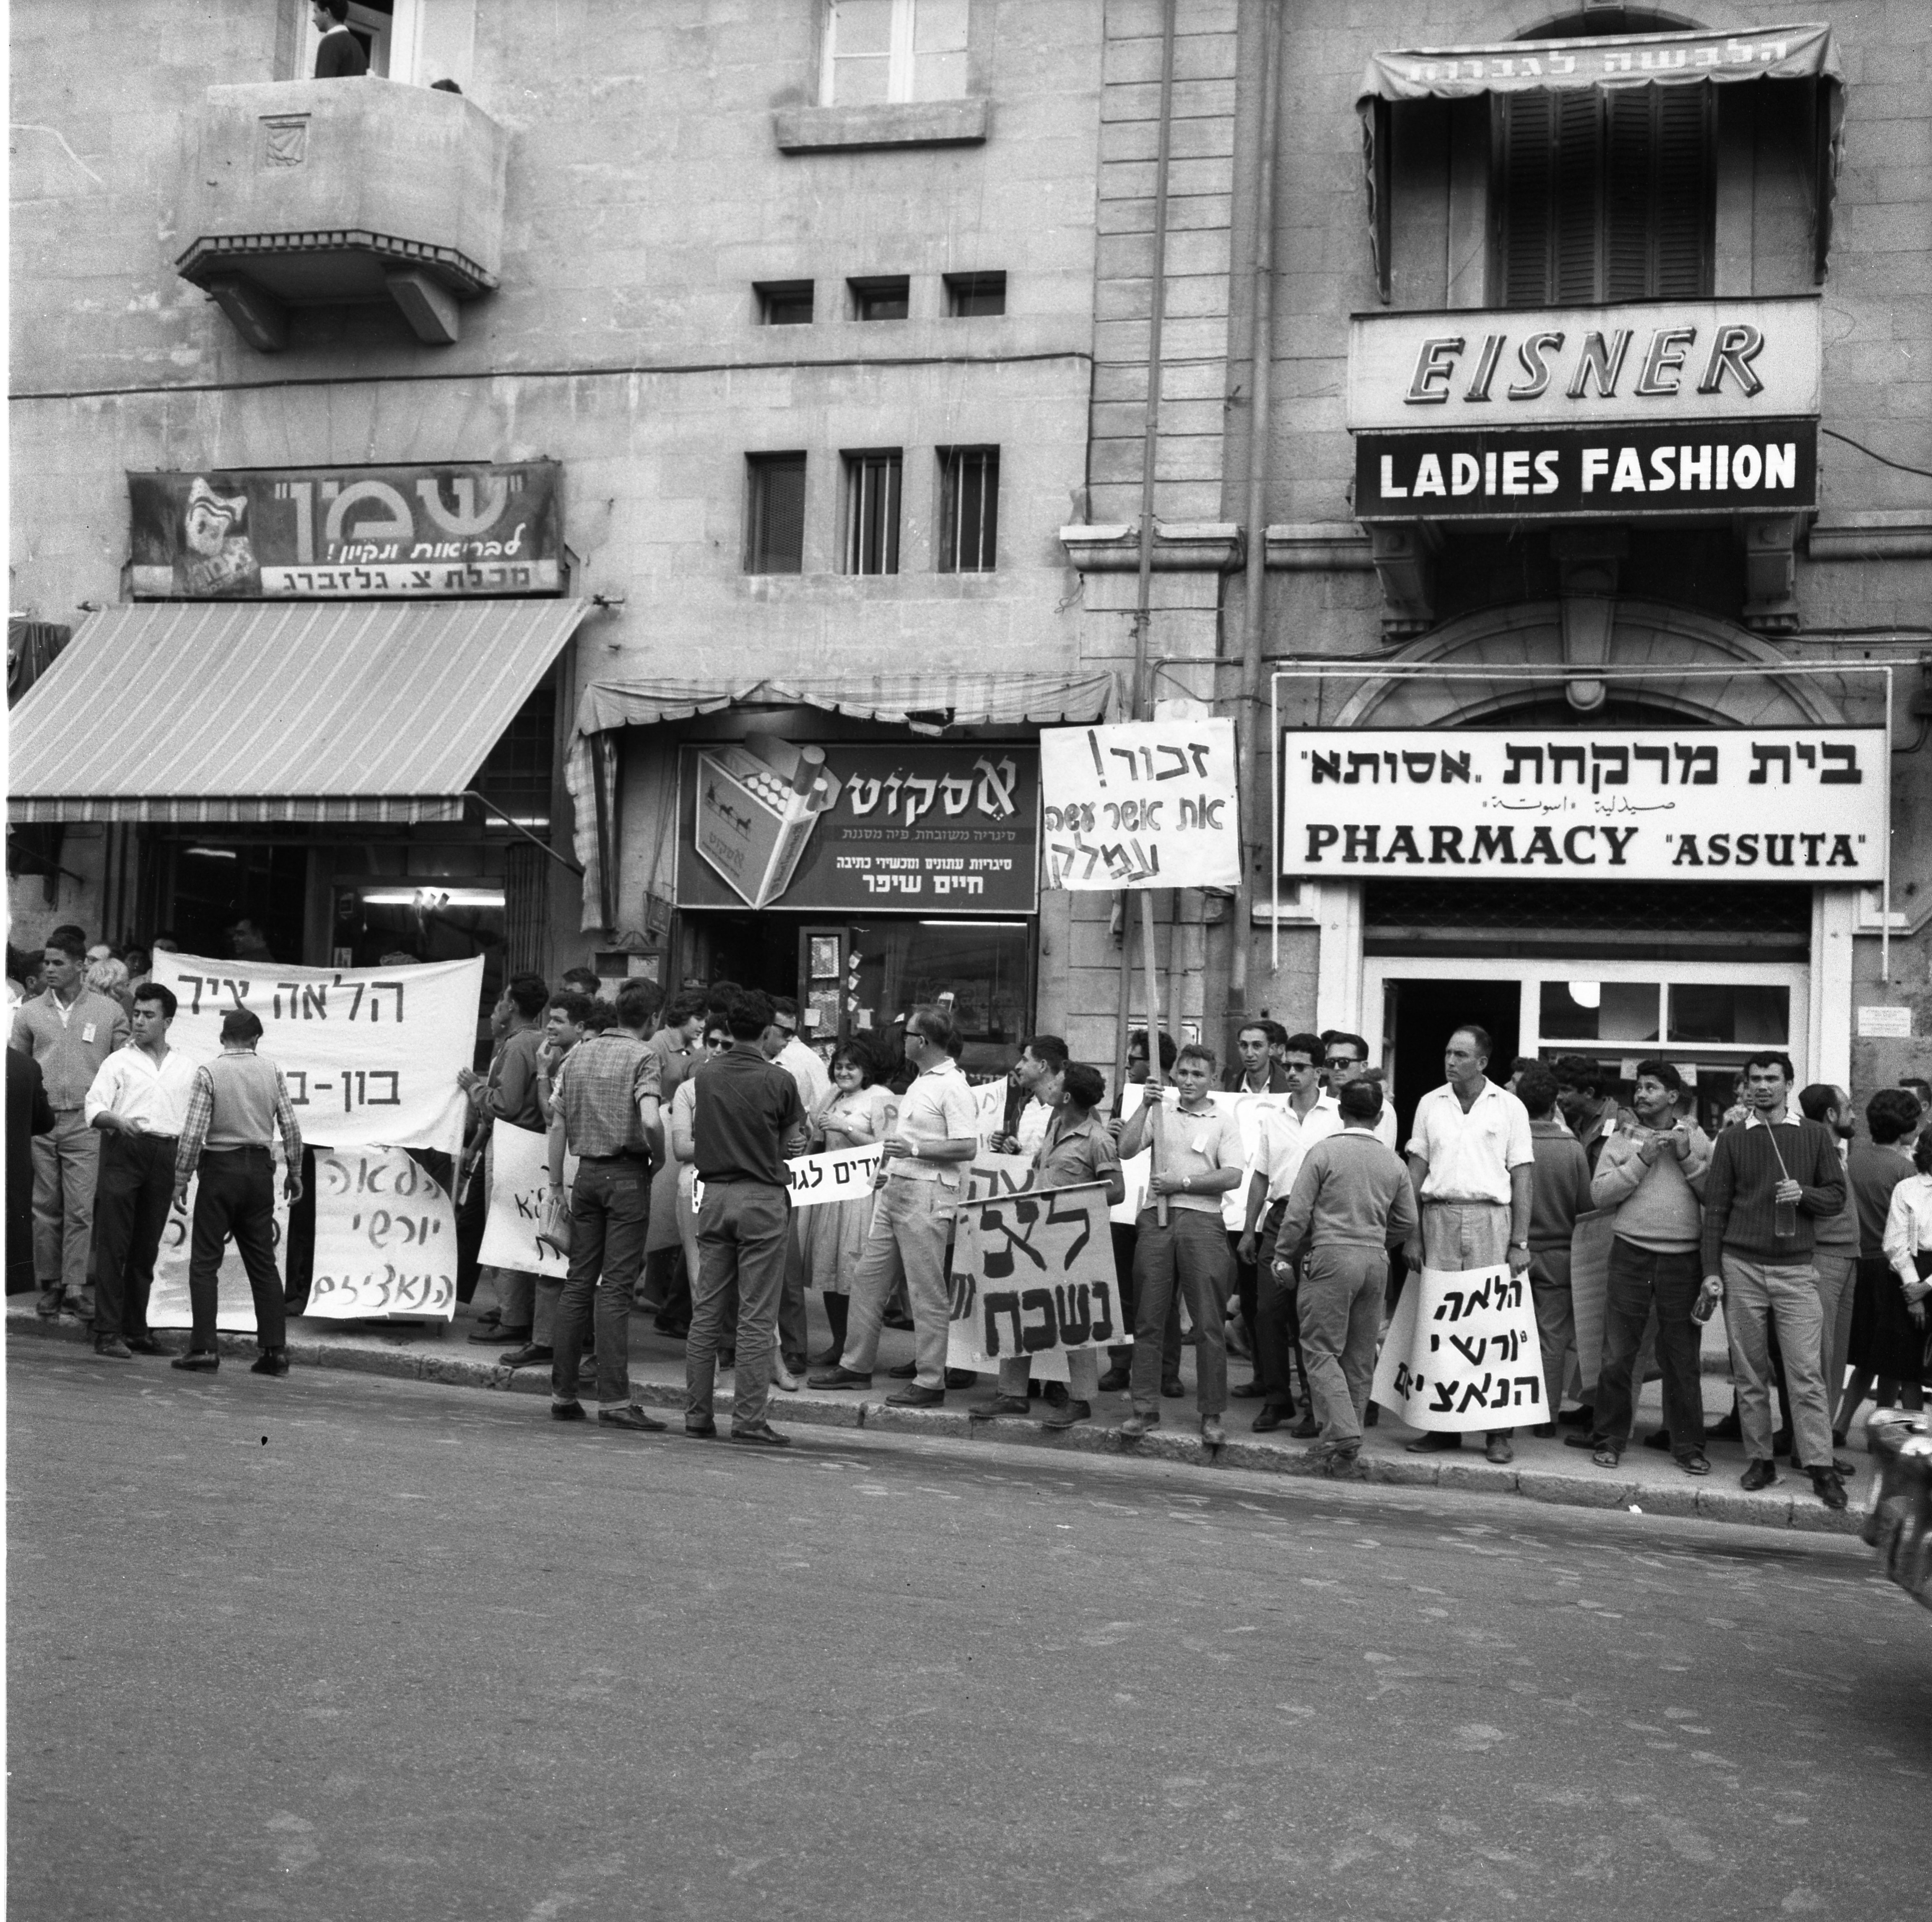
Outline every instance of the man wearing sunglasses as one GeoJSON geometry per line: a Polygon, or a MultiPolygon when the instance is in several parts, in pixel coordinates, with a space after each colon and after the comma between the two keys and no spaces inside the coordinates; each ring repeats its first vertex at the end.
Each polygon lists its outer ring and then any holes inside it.
{"type": "MultiPolygon", "coordinates": [[[[1338,1097],[1341,1088],[1364,1078],[1381,1084],[1382,1071],[1370,1065],[1368,1043],[1363,1036],[1340,1030],[1327,1030],[1322,1035],[1326,1085],[1330,1093],[1338,1097]]],[[[1372,1131],[1382,1144],[1394,1150],[1396,1138],[1396,1123],[1393,1105],[1384,1088],[1383,1102],[1372,1131]]]]}

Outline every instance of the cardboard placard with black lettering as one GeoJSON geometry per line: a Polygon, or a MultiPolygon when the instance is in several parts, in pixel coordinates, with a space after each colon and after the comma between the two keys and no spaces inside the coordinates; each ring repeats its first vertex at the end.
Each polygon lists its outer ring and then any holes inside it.
{"type": "Polygon", "coordinates": [[[1543,1361],[1528,1278],[1512,1276],[1506,1264],[1468,1271],[1424,1270],[1411,1275],[1391,1321],[1376,1370],[1372,1398],[1410,1426],[1434,1432],[1472,1432],[1540,1424],[1552,1418],[1545,1405],[1543,1361]]]}

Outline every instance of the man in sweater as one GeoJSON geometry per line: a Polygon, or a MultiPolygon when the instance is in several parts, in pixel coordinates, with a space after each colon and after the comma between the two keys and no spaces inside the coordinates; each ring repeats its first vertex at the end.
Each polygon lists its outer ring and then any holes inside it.
{"type": "Polygon", "coordinates": [[[78,930],[63,927],[49,937],[41,964],[44,991],[23,1003],[14,1014],[10,1045],[37,1062],[56,1120],[52,1132],[34,1136],[32,1144],[34,1266],[41,1292],[36,1309],[43,1319],[53,1320],[64,1312],[86,1321],[93,1312],[86,1297],[100,1136],[88,1125],[84,1111],[86,1093],[102,1065],[130,1036],[128,1016],[119,1002],[85,986],[86,943],[78,930]]]}
{"type": "Polygon", "coordinates": [[[178,1370],[213,1372],[220,1366],[216,1337],[218,1273],[226,1240],[232,1235],[244,1264],[253,1298],[260,1354],[250,1372],[278,1377],[288,1373],[284,1295],[274,1252],[272,1137],[279,1131],[286,1157],[285,1197],[292,1204],[302,1195],[302,1138],[280,1070],[256,1050],[263,1029],[258,1015],[237,1007],[222,1018],[220,1055],[196,1071],[176,1150],[172,1203],[181,1208],[190,1177],[199,1177],[191,1229],[189,1285],[192,1323],[189,1351],[171,1364],[178,1370]]]}
{"type": "Polygon", "coordinates": [[[310,16],[320,36],[314,78],[361,77],[368,71],[368,56],[360,40],[346,27],[349,0],[312,0],[310,16]]]}
{"type": "Polygon", "coordinates": [[[1574,1135],[1555,1118],[1559,1083],[1552,1070],[1538,1063],[1522,1072],[1516,1090],[1528,1115],[1534,1163],[1534,1183],[1529,1238],[1529,1276],[1544,1373],[1546,1419],[1538,1428],[1552,1432],[1576,1338],[1570,1271],[1572,1239],[1577,1216],[1592,1209],[1590,1169],[1586,1150],[1574,1135]]]}
{"type": "Polygon", "coordinates": [[[1746,1062],[1748,1117],[1719,1135],[1705,1186],[1702,1253],[1706,1292],[1726,1303],[1726,1318],[1748,1464],[1741,1480],[1748,1491],[1774,1483],[1767,1326],[1774,1310],[1778,1318],[1795,1431],[1794,1465],[1802,1459],[1824,1505],[1843,1510],[1847,1500],[1842,1479],[1833,1465],[1822,1363],[1822,1318],[1813,1255],[1816,1224],[1840,1212],[1848,1185],[1835,1141],[1828,1129],[1787,1113],[1795,1075],[1789,1056],[1767,1051],[1746,1062]]]}
{"type": "Polygon", "coordinates": [[[1706,1475],[1700,1365],[1701,1326],[1691,1318],[1698,1291],[1698,1254],[1702,1224],[1702,1201],[1712,1147],[1700,1129],[1676,1111],[1684,1087],[1678,1069],[1660,1058],[1638,1063],[1633,1101],[1636,1127],[1616,1132],[1606,1141],[1590,1188],[1593,1206],[1616,1208],[1606,1291],[1604,1345],[1589,1442],[1598,1465],[1614,1468],[1630,1442],[1638,1388],[1634,1372],[1653,1304],[1658,1317],[1657,1356],[1662,1374],[1664,1423],[1672,1453],[1685,1474],[1706,1475]]]}
{"type": "Polygon", "coordinates": [[[1315,1141],[1303,1156],[1282,1212],[1271,1265],[1276,1285],[1298,1293],[1302,1350],[1320,1436],[1308,1459],[1326,1475],[1348,1475],[1357,1471],[1380,1326],[1390,1243],[1405,1241],[1417,1227],[1416,1202],[1407,1169],[1375,1132],[1382,1103],[1378,1084],[1363,1079],[1345,1085],[1336,1098],[1342,1129],[1315,1141]],[[1306,1242],[1298,1283],[1294,1257],[1306,1242]]]}

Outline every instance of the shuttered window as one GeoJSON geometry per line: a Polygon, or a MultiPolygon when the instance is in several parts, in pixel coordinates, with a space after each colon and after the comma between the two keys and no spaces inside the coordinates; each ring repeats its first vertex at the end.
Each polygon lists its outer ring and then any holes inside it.
{"type": "Polygon", "coordinates": [[[1636,88],[1607,93],[1530,93],[1498,97],[1498,299],[1506,307],[1536,307],[1709,294],[1714,220],[1712,88],[1703,86],[1636,88]]]}

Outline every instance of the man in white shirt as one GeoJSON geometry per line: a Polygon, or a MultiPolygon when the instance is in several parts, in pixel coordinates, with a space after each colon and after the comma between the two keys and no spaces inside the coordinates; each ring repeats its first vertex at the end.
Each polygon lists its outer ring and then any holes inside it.
{"type": "MultiPolygon", "coordinates": [[[[1344,1031],[1328,1030],[1322,1035],[1328,1090],[1338,1097],[1340,1089],[1352,1082],[1366,1078],[1381,1082],[1381,1069],[1370,1066],[1368,1043],[1364,1037],[1344,1031]]],[[[1384,1088],[1381,1110],[1372,1129],[1376,1138],[1394,1151],[1396,1147],[1397,1123],[1392,1101],[1384,1088]]]]}
{"type": "Polygon", "coordinates": [[[1011,1072],[1012,1086],[1019,1098],[1016,1111],[1010,1099],[1006,1107],[1012,1123],[1011,1130],[995,1136],[990,1145],[998,1153],[1035,1154],[1046,1139],[1053,1110],[1040,1091],[1050,1079],[1064,1072],[1070,1060],[1066,1043],[1057,1036],[1029,1036],[1023,1042],[1021,1056],[1011,1072]]]}
{"type": "Polygon", "coordinates": [[[830,1075],[817,1053],[798,1036],[799,1014],[797,1001],[788,997],[773,997],[772,1001],[774,1019],[760,1044],[767,1058],[790,1072],[796,1084],[808,1119],[814,1115],[831,1090],[830,1075]]]}
{"type": "Polygon", "coordinates": [[[98,1071],[83,1099],[84,1121],[103,1137],[94,1210],[94,1249],[97,1273],[93,1336],[96,1354],[116,1360],[166,1352],[147,1328],[147,1306],[160,1241],[166,1223],[178,1141],[193,1090],[196,1063],[166,1040],[178,1002],[170,988],[150,982],[135,994],[130,1044],[111,1054],[98,1071]]]}
{"type": "MultiPolygon", "coordinates": [[[[1486,1075],[1492,1044],[1487,1031],[1472,1024],[1454,1030],[1444,1047],[1448,1083],[1424,1096],[1418,1104],[1407,1158],[1420,1215],[1420,1230],[1409,1238],[1406,1251],[1410,1267],[1454,1272],[1484,1269],[1506,1263],[1512,1276],[1524,1275],[1530,1264],[1529,1235],[1534,1194],[1534,1152],[1528,1114],[1522,1102],[1486,1075]]],[[[1428,1433],[1408,1445],[1408,1452],[1423,1453],[1460,1449],[1460,1433],[1428,1433]]],[[[1502,1466],[1514,1459],[1511,1429],[1489,1432],[1486,1451],[1489,1461],[1502,1466]]]]}
{"type": "MultiPolygon", "coordinates": [[[[1286,1102],[1260,1112],[1257,1142],[1248,1165],[1244,1224],[1236,1249],[1240,1282],[1254,1275],[1255,1373],[1264,1400],[1251,1426],[1256,1432],[1271,1432],[1294,1417],[1295,1409],[1290,1371],[1300,1341],[1293,1278],[1277,1278],[1268,1259],[1257,1263],[1257,1231],[1260,1229],[1267,1249],[1272,1249],[1283,1210],[1306,1153],[1316,1141],[1341,1131],[1343,1125],[1336,1099],[1321,1087],[1322,1045],[1315,1034],[1291,1035],[1284,1046],[1282,1067],[1288,1084],[1286,1102]]],[[[1307,1438],[1316,1432],[1310,1417],[1294,1432],[1307,1438]]]]}
{"type": "Polygon", "coordinates": [[[896,1132],[881,1144],[884,1160],[870,1230],[850,1285],[846,1343],[839,1366],[811,1375],[809,1385],[819,1390],[870,1386],[885,1306],[899,1279],[905,1282],[914,1323],[916,1366],[914,1382],[886,1399],[889,1406],[928,1407],[944,1404],[950,1297],[946,1262],[954,1207],[964,1195],[967,1167],[980,1147],[978,1111],[974,1096],[952,1054],[958,1033],[951,1013],[940,1006],[914,1008],[905,1022],[904,1057],[917,1076],[901,1102],[896,1132]]]}

